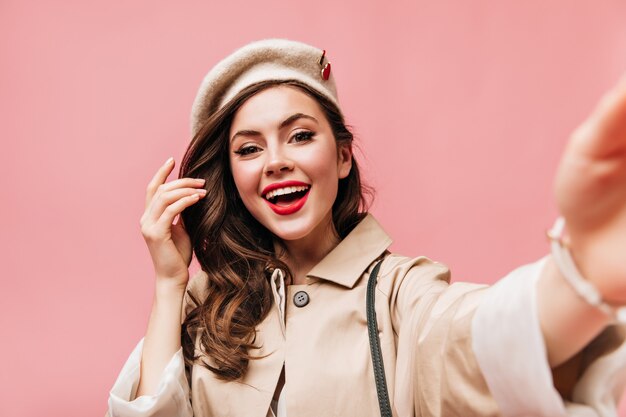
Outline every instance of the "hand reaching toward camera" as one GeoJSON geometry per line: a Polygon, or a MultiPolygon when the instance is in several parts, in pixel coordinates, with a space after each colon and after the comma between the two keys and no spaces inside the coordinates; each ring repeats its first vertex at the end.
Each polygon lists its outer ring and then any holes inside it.
{"type": "Polygon", "coordinates": [[[571,137],[560,164],[555,181],[556,196],[559,209],[566,221],[572,255],[582,275],[596,286],[608,303],[626,304],[626,74],[616,86],[604,95],[588,119],[575,130],[571,137]]]}

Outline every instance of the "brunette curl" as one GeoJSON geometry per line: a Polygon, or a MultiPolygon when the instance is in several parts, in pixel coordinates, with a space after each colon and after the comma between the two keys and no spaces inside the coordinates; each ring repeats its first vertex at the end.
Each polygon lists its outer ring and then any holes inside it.
{"type": "MultiPolygon", "coordinates": [[[[246,372],[249,361],[261,357],[250,355],[251,351],[260,347],[255,346],[256,327],[270,311],[273,300],[269,280],[275,267],[283,270],[287,281],[291,281],[292,273],[274,250],[274,236],[251,215],[245,207],[238,193],[231,173],[229,159],[229,130],[235,114],[245,101],[262,90],[279,85],[288,85],[298,88],[317,101],[325,115],[336,138],[338,153],[340,145],[353,146],[353,135],[348,128],[340,111],[332,102],[306,84],[293,80],[273,80],[256,83],[244,89],[218,111],[212,114],[193,138],[181,162],[179,177],[205,178],[207,193],[205,197],[183,211],[181,215],[185,228],[190,237],[194,253],[202,269],[208,275],[206,300],[194,300],[196,305],[186,316],[182,326],[181,340],[186,367],[190,367],[205,354],[209,360],[200,363],[216,374],[219,379],[231,381],[241,378],[246,372]],[[195,355],[195,337],[199,335],[201,355],[195,355]]],[[[353,158],[351,170],[347,177],[339,180],[338,194],[332,208],[334,225],[341,240],[360,222],[367,212],[373,193],[370,188],[362,184],[357,163],[353,158]]]]}

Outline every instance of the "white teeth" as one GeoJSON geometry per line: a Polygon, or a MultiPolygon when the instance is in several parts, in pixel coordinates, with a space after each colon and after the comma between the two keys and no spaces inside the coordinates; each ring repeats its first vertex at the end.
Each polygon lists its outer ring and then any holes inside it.
{"type": "Polygon", "coordinates": [[[269,200],[276,196],[283,195],[296,192],[307,190],[310,186],[293,186],[289,187],[285,187],[273,190],[269,192],[265,195],[265,198],[269,200]]]}

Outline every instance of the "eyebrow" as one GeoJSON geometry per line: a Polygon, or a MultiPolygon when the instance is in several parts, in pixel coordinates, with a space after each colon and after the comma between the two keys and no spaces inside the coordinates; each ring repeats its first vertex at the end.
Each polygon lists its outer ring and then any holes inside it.
{"type": "MultiPolygon", "coordinates": [[[[313,121],[318,124],[319,124],[318,120],[312,116],[302,113],[295,113],[284,120],[278,125],[279,130],[285,127],[302,118],[308,119],[313,121]]],[[[241,130],[232,135],[231,142],[238,136],[253,136],[260,135],[260,132],[253,130],[241,130]]]]}

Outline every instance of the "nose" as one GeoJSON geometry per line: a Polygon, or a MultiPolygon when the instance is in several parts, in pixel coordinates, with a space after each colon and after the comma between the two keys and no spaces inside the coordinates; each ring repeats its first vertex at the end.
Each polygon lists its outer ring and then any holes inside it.
{"type": "Polygon", "coordinates": [[[282,172],[287,172],[293,170],[294,166],[294,162],[289,158],[281,152],[273,152],[269,154],[269,157],[264,169],[266,175],[270,175],[282,172]]]}

